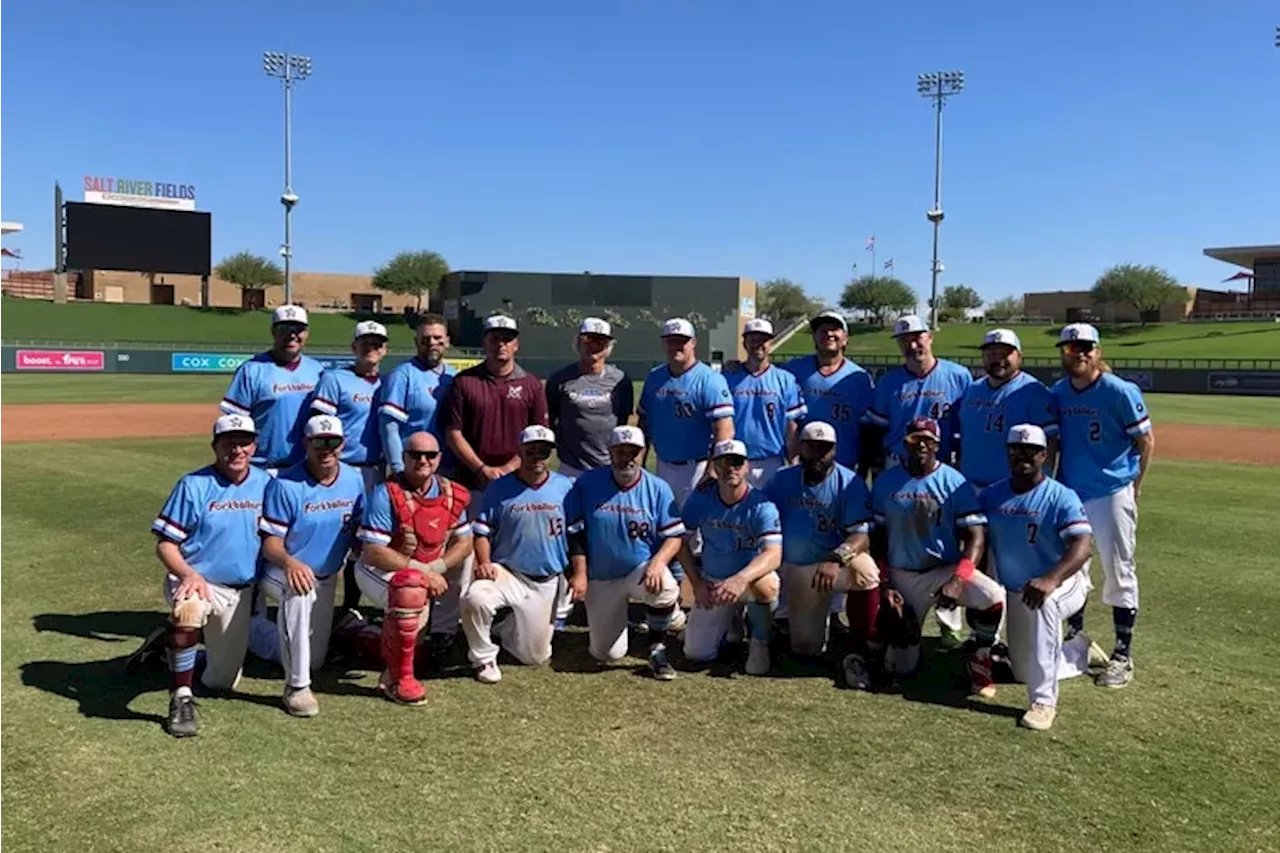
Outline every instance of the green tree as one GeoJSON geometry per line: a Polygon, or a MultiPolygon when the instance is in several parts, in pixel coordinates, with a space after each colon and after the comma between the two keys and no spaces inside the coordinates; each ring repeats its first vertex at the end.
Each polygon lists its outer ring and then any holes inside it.
{"type": "Polygon", "coordinates": [[[397,254],[389,261],[375,270],[372,281],[374,287],[385,292],[417,297],[417,308],[421,310],[423,296],[430,294],[438,289],[443,279],[450,271],[447,263],[441,255],[432,251],[405,251],[397,254]]]}
{"type": "Polygon", "coordinates": [[[992,302],[986,309],[986,319],[995,321],[1004,321],[1023,314],[1023,298],[1015,296],[1007,296],[992,302]]]}
{"type": "Polygon", "coordinates": [[[822,303],[809,297],[803,286],[784,278],[774,278],[759,284],[757,288],[756,307],[757,316],[771,321],[778,332],[800,319],[811,317],[822,310],[822,303]]]}
{"type": "Polygon", "coordinates": [[[1093,286],[1091,293],[1095,303],[1132,306],[1138,313],[1140,321],[1145,327],[1149,312],[1157,313],[1163,305],[1186,299],[1186,291],[1171,274],[1161,268],[1152,265],[1120,264],[1107,269],[1093,286]]]}
{"type": "Polygon", "coordinates": [[[244,251],[224,258],[215,268],[214,272],[218,278],[231,283],[247,291],[264,291],[271,287],[281,286],[283,282],[283,273],[279,266],[267,258],[244,251]]]}
{"type": "Polygon", "coordinates": [[[967,311],[980,308],[983,303],[981,296],[972,288],[966,285],[945,286],[942,296],[942,306],[939,314],[945,322],[962,321],[967,318],[967,311]]]}
{"type": "Polygon", "coordinates": [[[915,308],[917,304],[916,294],[906,283],[896,278],[866,275],[851,281],[845,286],[840,299],[840,307],[849,310],[862,311],[875,318],[880,325],[884,325],[887,317],[891,313],[907,311],[915,308]]]}

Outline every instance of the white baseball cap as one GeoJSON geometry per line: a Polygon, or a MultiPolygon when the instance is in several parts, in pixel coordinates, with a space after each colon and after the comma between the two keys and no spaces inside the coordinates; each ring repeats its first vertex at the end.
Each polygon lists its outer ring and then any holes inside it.
{"type": "Polygon", "coordinates": [[[642,430],[636,426],[616,426],[612,431],[609,438],[609,447],[628,445],[643,448],[647,445],[642,430]]]}
{"type": "Polygon", "coordinates": [[[1100,343],[1100,334],[1095,326],[1085,323],[1074,323],[1064,326],[1061,331],[1058,346],[1074,342],[1081,342],[1100,343]]]}
{"type": "Polygon", "coordinates": [[[915,315],[906,315],[898,318],[894,325],[894,330],[892,336],[895,338],[912,334],[929,331],[927,326],[919,316],[915,315]]]}
{"type": "Polygon", "coordinates": [[[304,432],[304,438],[325,437],[345,437],[341,420],[335,416],[323,415],[315,415],[308,419],[305,425],[304,432]]]}
{"type": "Polygon", "coordinates": [[[580,335],[585,334],[596,335],[609,338],[613,338],[611,327],[609,323],[602,319],[594,317],[586,317],[581,322],[578,332],[580,335]]]}
{"type": "Polygon", "coordinates": [[[827,310],[810,319],[809,324],[811,331],[816,330],[817,327],[825,323],[833,322],[839,325],[841,329],[847,332],[848,328],[847,320],[843,315],[836,311],[832,310],[827,310]]]}
{"type": "Polygon", "coordinates": [[[747,451],[746,446],[742,441],[733,439],[717,442],[714,446],[711,458],[716,459],[727,456],[739,456],[745,458],[747,457],[747,451]]]}
{"type": "Polygon", "coordinates": [[[493,330],[509,330],[518,334],[518,327],[515,319],[505,315],[497,314],[486,318],[483,323],[483,331],[486,332],[493,330]]]}
{"type": "Polygon", "coordinates": [[[276,308],[273,313],[272,325],[287,323],[292,323],[304,325],[308,325],[308,315],[305,309],[299,306],[293,305],[283,305],[276,308]]]}
{"type": "Polygon", "coordinates": [[[688,320],[684,318],[673,318],[665,321],[662,326],[661,331],[661,337],[678,336],[690,338],[696,337],[695,329],[692,323],[688,320]]]}
{"type": "Polygon", "coordinates": [[[821,421],[814,421],[806,424],[800,432],[800,440],[817,442],[836,443],[837,439],[836,431],[832,425],[821,421]]]}
{"type": "Polygon", "coordinates": [[[1007,439],[1007,445],[1031,445],[1047,449],[1047,441],[1045,432],[1041,427],[1031,424],[1020,424],[1012,427],[1009,432],[1007,439]]]}
{"type": "Polygon", "coordinates": [[[213,434],[215,438],[223,433],[242,432],[257,435],[256,426],[252,418],[248,416],[235,414],[223,414],[216,419],[213,428],[213,434]]]}
{"type": "Polygon", "coordinates": [[[761,318],[756,318],[747,321],[744,325],[743,334],[762,333],[771,337],[774,336],[774,329],[772,324],[769,320],[761,318]]]}
{"type": "Polygon", "coordinates": [[[389,337],[385,326],[375,321],[364,321],[356,324],[353,339],[354,340],[364,336],[377,336],[386,339],[389,337]]]}
{"type": "Polygon", "coordinates": [[[554,432],[545,426],[539,425],[532,425],[523,429],[520,434],[519,439],[521,445],[542,442],[553,444],[557,443],[554,432]]]}
{"type": "Polygon", "coordinates": [[[999,328],[987,332],[980,347],[982,349],[992,345],[1008,345],[1016,350],[1021,351],[1020,339],[1016,333],[1008,329],[999,328]]]}

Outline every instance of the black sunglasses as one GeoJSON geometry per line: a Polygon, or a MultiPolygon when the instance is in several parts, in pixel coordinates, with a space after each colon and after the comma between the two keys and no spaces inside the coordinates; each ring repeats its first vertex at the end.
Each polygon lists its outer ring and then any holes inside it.
{"type": "Polygon", "coordinates": [[[1062,346],[1066,351],[1073,352],[1088,353],[1093,351],[1097,347],[1095,343],[1086,341],[1067,342],[1062,346]]]}
{"type": "Polygon", "coordinates": [[[332,436],[326,436],[324,437],[317,437],[310,439],[311,446],[317,449],[336,450],[343,444],[343,438],[332,436]]]}
{"type": "Polygon", "coordinates": [[[440,456],[440,451],[430,450],[424,451],[407,450],[403,452],[410,458],[414,460],[420,460],[422,459],[433,460],[440,456]]]}

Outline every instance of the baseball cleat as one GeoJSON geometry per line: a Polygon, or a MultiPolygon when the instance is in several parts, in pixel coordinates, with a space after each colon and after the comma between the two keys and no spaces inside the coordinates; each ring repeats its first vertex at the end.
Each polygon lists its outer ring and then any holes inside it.
{"type": "Polygon", "coordinates": [[[343,611],[335,623],[332,630],[335,633],[356,632],[362,629],[367,623],[366,619],[360,611],[354,608],[349,608],[343,611]]]}
{"type": "Polygon", "coordinates": [[[1051,728],[1056,716],[1056,709],[1052,706],[1035,703],[1024,714],[1019,721],[1019,725],[1025,728],[1036,731],[1045,731],[1051,728]]]}
{"type": "Polygon", "coordinates": [[[308,687],[295,688],[285,687],[282,703],[284,708],[288,714],[298,717],[313,717],[318,715],[320,709],[316,698],[312,690],[308,687]]]}
{"type": "Polygon", "coordinates": [[[1112,657],[1108,661],[1104,670],[1097,678],[1095,682],[1097,686],[1116,689],[1125,687],[1132,681],[1134,673],[1134,666],[1131,658],[1123,657],[1112,657]]]}
{"type": "Polygon", "coordinates": [[[669,681],[676,678],[676,672],[669,662],[665,647],[656,647],[649,653],[648,665],[653,678],[660,681],[669,681]]]}
{"type": "Polygon", "coordinates": [[[993,699],[997,691],[992,675],[992,659],[990,649],[982,648],[968,658],[968,669],[972,694],[985,699],[993,699]]]}
{"type": "Polygon", "coordinates": [[[165,723],[165,732],[176,738],[194,737],[198,734],[199,722],[196,700],[188,693],[180,694],[174,693],[171,698],[168,716],[165,723]]]}
{"type": "Polygon", "coordinates": [[[166,648],[166,640],[168,632],[168,626],[160,626],[152,631],[144,640],[143,645],[127,659],[125,665],[125,674],[134,675],[144,671],[154,664],[163,661],[166,648]]]}
{"type": "Polygon", "coordinates": [[[476,668],[475,672],[476,678],[480,683],[487,684],[496,684],[500,682],[501,678],[501,672],[496,662],[491,661],[476,668]]]}
{"type": "Polygon", "coordinates": [[[557,633],[562,633],[566,631],[568,626],[567,618],[557,617],[554,621],[554,631],[557,633]]]}
{"type": "Polygon", "coordinates": [[[387,699],[397,704],[417,706],[426,704],[427,698],[425,687],[414,678],[399,684],[390,682],[390,673],[384,670],[379,679],[378,688],[387,699]]]}
{"type": "Polygon", "coordinates": [[[672,634],[677,634],[683,631],[687,624],[687,616],[685,612],[681,607],[677,606],[675,610],[672,612],[670,622],[667,629],[667,633],[672,634]]]}
{"type": "Polygon", "coordinates": [[[745,668],[746,674],[754,676],[763,676],[769,673],[771,666],[769,646],[766,640],[752,638],[749,642],[749,650],[745,668]]]}
{"type": "Polygon", "coordinates": [[[871,676],[866,661],[860,654],[849,654],[843,659],[842,668],[847,688],[862,691],[870,691],[872,687],[871,676]]]}

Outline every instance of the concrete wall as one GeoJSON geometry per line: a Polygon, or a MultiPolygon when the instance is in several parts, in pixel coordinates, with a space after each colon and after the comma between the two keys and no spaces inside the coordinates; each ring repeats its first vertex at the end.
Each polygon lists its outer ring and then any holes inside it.
{"type": "MultiPolygon", "coordinates": [[[[1102,322],[1111,323],[1140,322],[1141,318],[1132,307],[1095,303],[1089,290],[1079,291],[1062,291],[1024,294],[1024,313],[1029,316],[1049,317],[1060,323],[1075,321],[1074,311],[1082,309],[1089,311],[1102,322]]],[[[1161,308],[1159,322],[1179,322],[1185,320],[1190,314],[1195,301],[1196,288],[1188,287],[1188,301],[1165,305],[1161,308]]]]}
{"type": "MultiPolygon", "coordinates": [[[[352,294],[367,294],[381,299],[383,311],[399,313],[405,307],[417,304],[415,298],[383,293],[372,288],[371,275],[299,272],[294,274],[294,302],[312,310],[328,308],[345,311],[353,310],[352,294]]],[[[152,278],[145,274],[113,271],[93,270],[83,272],[81,289],[76,293],[76,298],[100,301],[148,304],[152,302],[152,278]]],[[[159,274],[154,277],[154,284],[173,286],[174,304],[200,305],[201,295],[199,276],[159,274]]],[[[210,304],[216,307],[241,307],[242,290],[235,285],[211,275],[210,282],[210,304]]],[[[267,307],[283,304],[284,288],[270,288],[266,294],[267,307]]]]}

